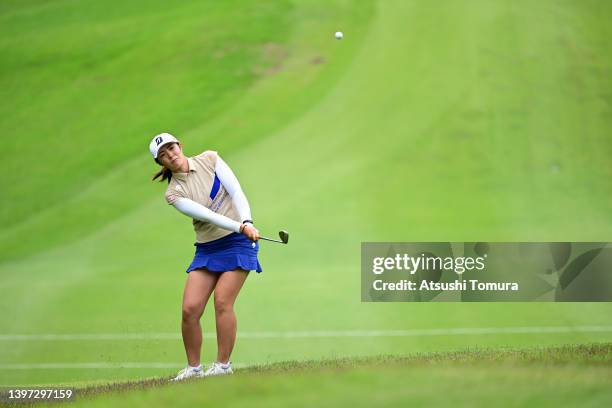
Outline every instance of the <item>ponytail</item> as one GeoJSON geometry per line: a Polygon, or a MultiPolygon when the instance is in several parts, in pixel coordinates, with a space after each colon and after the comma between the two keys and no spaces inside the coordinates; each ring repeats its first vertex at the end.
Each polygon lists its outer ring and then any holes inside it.
{"type": "Polygon", "coordinates": [[[160,182],[162,182],[167,179],[169,184],[172,177],[172,172],[171,170],[167,168],[162,166],[161,170],[155,173],[152,179],[152,181],[156,180],[156,179],[161,177],[160,182]]]}

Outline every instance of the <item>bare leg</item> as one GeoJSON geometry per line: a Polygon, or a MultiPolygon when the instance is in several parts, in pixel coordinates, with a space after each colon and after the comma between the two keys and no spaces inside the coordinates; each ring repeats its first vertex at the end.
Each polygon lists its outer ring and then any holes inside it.
{"type": "Polygon", "coordinates": [[[200,357],[202,341],[202,333],[200,323],[200,319],[203,313],[205,307],[219,277],[220,276],[204,269],[197,269],[189,273],[187,279],[184,292],[182,311],[182,336],[189,366],[198,366],[200,363],[200,357]]]}
{"type": "Polygon", "coordinates": [[[248,271],[238,269],[222,273],[217,282],[214,293],[216,324],[218,353],[217,354],[217,361],[223,363],[229,362],[230,356],[234,346],[237,328],[236,318],[234,310],[234,305],[236,298],[248,275],[248,271]]]}

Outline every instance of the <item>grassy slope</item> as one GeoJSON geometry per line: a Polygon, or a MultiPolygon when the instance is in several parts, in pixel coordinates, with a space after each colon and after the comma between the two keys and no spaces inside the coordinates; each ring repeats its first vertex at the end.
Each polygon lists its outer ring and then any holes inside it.
{"type": "Polygon", "coordinates": [[[109,169],[120,168],[137,157],[143,158],[147,139],[163,130],[171,130],[180,135],[212,117],[236,100],[278,57],[265,52],[270,47],[282,48],[286,40],[281,34],[289,31],[291,4],[287,1],[275,2],[274,7],[245,1],[207,2],[185,1],[168,8],[167,2],[86,2],[53,1],[42,4],[19,4],[1,14],[3,62],[0,66],[2,94],[0,128],[11,137],[6,146],[5,165],[12,172],[27,172],[27,176],[6,186],[0,216],[3,229],[0,239],[0,258],[9,259],[76,239],[102,227],[125,212],[138,207],[145,191],[134,178],[109,180],[109,169]]]}
{"type": "Polygon", "coordinates": [[[233,377],[200,379],[180,384],[169,384],[162,379],[142,383],[102,386],[77,390],[79,397],[75,406],[188,406],[218,402],[222,398],[224,406],[239,406],[259,404],[269,407],[324,405],[322,406],[406,406],[406,403],[431,406],[488,406],[493,405],[514,406],[606,406],[612,402],[612,344],[601,344],[555,348],[489,350],[479,349],[453,353],[433,353],[401,357],[397,356],[381,356],[365,359],[346,359],[299,363],[287,362],[241,370],[233,377]]]}
{"type": "MultiPolygon", "coordinates": [[[[288,41],[280,55],[281,69],[231,87],[205,121],[201,106],[188,104],[192,122],[152,98],[137,117],[153,121],[132,132],[131,115],[122,134],[139,134],[131,147],[108,157],[123,164],[107,172],[105,161],[89,179],[56,180],[48,186],[70,198],[2,231],[0,249],[15,259],[1,264],[1,327],[6,333],[103,332],[177,332],[183,270],[192,252],[189,222],[163,204],[160,186],[145,183],[152,162],[142,150],[150,134],[159,127],[176,129],[186,142],[188,154],[212,147],[224,154],[241,179],[263,233],[283,227],[292,232],[292,244],[284,248],[262,245],[263,275],[251,277],[237,306],[241,331],[256,331],[433,328],[460,327],[609,325],[612,306],[605,304],[359,304],[359,242],[363,240],[562,240],[610,240],[610,140],[604,138],[610,130],[610,47],[609,9],[594,2],[445,2],[443,6],[422,2],[384,1],[377,5],[376,12],[344,3],[312,2],[292,9],[265,26],[262,41],[288,41]],[[343,42],[332,41],[330,35],[339,26],[347,33],[343,42]],[[57,231],[61,225],[62,235],[39,234],[34,242],[25,238],[34,233],[57,231]],[[49,250],[23,257],[29,246],[49,250]],[[169,115],[144,115],[154,108],[169,115]],[[88,229],[91,210],[95,229],[88,229]],[[312,64],[322,56],[325,64],[312,64]]],[[[239,340],[233,360],[248,363],[358,355],[460,349],[468,344],[525,346],[587,341],[611,341],[611,332],[552,334],[416,337],[239,340]]],[[[20,342],[0,350],[0,361],[8,363],[122,361],[179,362],[184,360],[180,340],[133,342],[20,342]]],[[[2,384],[120,379],[163,374],[169,370],[129,370],[1,371],[2,384]]],[[[31,210],[40,179],[33,177],[14,189],[22,188],[31,210]]],[[[2,106],[3,119],[26,115],[19,109],[2,106]]],[[[194,28],[190,24],[168,49],[175,50],[194,28]]],[[[79,152],[98,143],[84,132],[79,152]]],[[[95,128],[99,120],[82,114],[81,126],[95,128]]],[[[205,343],[204,359],[213,359],[215,340],[205,343]]],[[[159,74],[154,64],[144,71],[138,63],[138,76],[159,74]]],[[[251,67],[258,63],[246,53],[238,61],[251,67]]],[[[111,79],[124,69],[120,65],[106,67],[111,79]]],[[[214,327],[208,310],[203,324],[208,334],[214,327]]],[[[134,99],[140,101],[139,86],[134,85],[134,99]]],[[[219,33],[225,35],[227,24],[218,24],[219,33]]],[[[218,75],[229,73],[221,63],[218,75]]]]}

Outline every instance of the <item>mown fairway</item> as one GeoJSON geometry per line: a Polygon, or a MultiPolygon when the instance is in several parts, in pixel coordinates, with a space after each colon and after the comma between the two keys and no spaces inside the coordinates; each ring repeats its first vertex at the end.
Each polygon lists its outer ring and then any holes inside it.
{"type": "MultiPolygon", "coordinates": [[[[180,304],[186,269],[193,253],[192,222],[164,203],[164,185],[148,181],[156,167],[146,149],[153,134],[169,130],[182,140],[189,156],[207,149],[218,150],[240,179],[261,233],[271,236],[282,227],[292,233],[289,246],[261,243],[262,275],[251,274],[237,304],[240,334],[232,361],[245,365],[284,361],[504,346],[522,347],[612,341],[612,303],[360,304],[360,241],[611,241],[612,220],[612,48],[612,6],[602,1],[330,1],[314,0],[305,2],[185,1],[170,5],[162,1],[4,1],[0,7],[0,128],[4,169],[0,221],[0,384],[81,384],[171,375],[185,363],[180,331],[180,304]],[[337,29],[346,33],[342,42],[332,38],[337,29]],[[391,330],[413,330],[390,336],[391,330]]],[[[215,352],[213,313],[204,312],[204,363],[214,360],[215,352]]],[[[460,369],[441,370],[430,379],[423,378],[427,370],[409,375],[433,382],[439,377],[460,378],[460,369]]],[[[536,379],[521,368],[516,383],[528,384],[536,379]]],[[[570,376],[582,376],[580,366],[570,376]]]]}
{"type": "Polygon", "coordinates": [[[107,387],[89,387],[76,390],[76,406],[93,407],[117,406],[121,407],[144,406],[191,406],[195,404],[210,405],[222,400],[224,406],[252,406],[256,403],[268,407],[302,406],[309,407],[314,404],[326,406],[369,407],[373,405],[403,407],[409,404],[438,407],[459,406],[528,406],[545,407],[572,406],[608,406],[612,401],[612,352],[611,343],[574,347],[542,348],[523,350],[478,350],[450,353],[435,353],[409,357],[378,356],[373,358],[329,360],[321,362],[283,363],[251,368],[231,377],[195,380],[175,385],[159,379],[107,387]]]}

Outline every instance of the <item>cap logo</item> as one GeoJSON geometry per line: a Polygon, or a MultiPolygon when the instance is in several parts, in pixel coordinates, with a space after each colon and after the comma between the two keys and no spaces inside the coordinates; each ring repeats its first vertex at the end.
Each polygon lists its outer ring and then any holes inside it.
{"type": "Polygon", "coordinates": [[[163,139],[162,137],[156,137],[155,141],[158,147],[161,143],[162,143],[163,139]]]}

